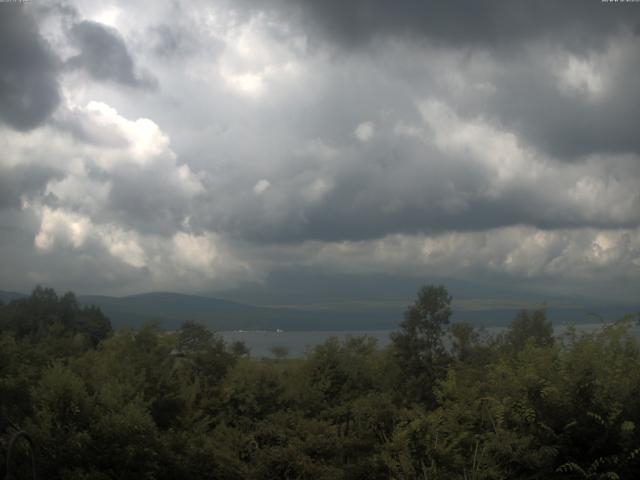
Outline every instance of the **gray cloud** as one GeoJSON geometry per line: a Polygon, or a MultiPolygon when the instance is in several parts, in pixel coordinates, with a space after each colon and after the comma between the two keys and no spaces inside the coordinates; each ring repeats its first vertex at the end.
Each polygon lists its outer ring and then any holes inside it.
{"type": "Polygon", "coordinates": [[[530,143],[557,159],[567,159],[572,161],[593,153],[640,153],[640,139],[636,132],[636,120],[640,114],[640,96],[633,93],[632,79],[640,76],[640,41],[637,37],[623,36],[610,39],[608,48],[600,60],[595,53],[574,57],[565,57],[564,62],[583,71],[573,73],[576,85],[563,87],[556,71],[551,69],[549,58],[555,52],[547,50],[537,51],[527,54],[519,61],[515,60],[501,65],[492,75],[490,79],[495,85],[495,93],[489,97],[483,109],[504,125],[509,125],[530,143]],[[588,78],[591,73],[596,78],[588,78]]]}
{"type": "Polygon", "coordinates": [[[191,53],[196,48],[193,44],[193,40],[188,34],[188,32],[181,31],[170,24],[162,24],[152,28],[151,33],[155,38],[155,44],[154,49],[155,53],[161,56],[170,56],[182,53],[191,53]]]}
{"type": "Polygon", "coordinates": [[[507,2],[500,1],[478,2],[463,0],[450,2],[424,1],[387,2],[383,0],[329,1],[324,2],[306,1],[272,0],[268,2],[245,2],[256,11],[268,11],[284,21],[295,24],[318,45],[332,45],[348,50],[359,48],[365,51],[379,49],[383,40],[402,40],[452,50],[487,52],[493,58],[497,68],[487,79],[492,82],[496,93],[482,104],[482,113],[496,116],[504,124],[513,125],[522,136],[554,156],[571,160],[593,152],[626,153],[640,151],[640,143],[635,127],[636,119],[640,113],[640,96],[631,94],[633,80],[639,76],[640,10],[632,3],[609,4],[598,1],[572,1],[543,4],[524,0],[507,2]],[[559,51],[574,55],[578,61],[588,62],[590,57],[610,50],[614,56],[621,40],[629,44],[619,64],[595,67],[611,77],[604,93],[595,101],[588,102],[580,95],[558,91],[556,73],[550,71],[549,56],[559,51]]]}
{"type": "MultiPolygon", "coordinates": [[[[77,260],[64,288],[122,293],[160,288],[210,292],[238,281],[276,286],[283,291],[321,270],[331,284],[348,273],[348,284],[382,272],[413,286],[425,278],[469,278],[526,292],[531,289],[597,292],[605,284],[622,299],[629,298],[640,277],[640,145],[634,128],[640,107],[635,81],[638,76],[637,6],[591,2],[553,4],[453,2],[291,2],[284,0],[108,4],[88,0],[77,10],[71,6],[41,22],[42,34],[62,58],[72,57],[67,66],[88,73],[60,75],[65,101],[45,125],[24,135],[9,129],[3,132],[8,154],[0,159],[0,204],[4,205],[1,228],[21,230],[2,239],[2,250],[25,264],[20,286],[63,276],[65,265],[77,260]],[[139,94],[148,85],[138,65],[148,66],[164,87],[139,94]]],[[[0,277],[10,284],[12,274],[6,266],[0,277]]]]}
{"type": "Polygon", "coordinates": [[[470,232],[521,224],[531,225],[543,229],[594,227],[599,228],[633,228],[639,224],[640,196],[634,187],[638,179],[637,159],[617,162],[609,179],[594,166],[584,167],[578,174],[560,171],[547,173],[538,179],[512,179],[493,194],[496,170],[460,157],[449,155],[416,143],[393,144],[394,140],[387,138],[374,143],[369,150],[356,157],[341,156],[337,161],[347,165],[321,165],[308,170],[272,172],[269,189],[257,197],[252,190],[259,178],[232,181],[215,189],[194,215],[193,225],[222,232],[259,243],[295,243],[308,240],[333,241],[376,239],[389,234],[416,234],[449,231],[470,232]],[[599,205],[589,205],[568,191],[583,182],[603,177],[603,182],[594,184],[593,189],[603,189],[599,205]],[[612,206],[616,201],[623,210],[619,216],[612,215],[612,206]]]}
{"type": "Polygon", "coordinates": [[[53,285],[59,290],[90,291],[111,291],[115,293],[125,293],[136,285],[141,285],[149,274],[142,269],[133,269],[121,262],[115,262],[99,248],[91,245],[79,255],[77,251],[70,248],[58,248],[54,254],[48,254],[36,251],[33,247],[34,237],[38,232],[40,220],[29,211],[0,210],[0,248],[4,257],[0,279],[4,288],[9,285],[17,291],[28,292],[37,284],[53,285]],[[127,290],[120,289],[125,283],[127,290]]]}
{"type": "Polygon", "coordinates": [[[107,148],[116,148],[126,146],[127,141],[120,132],[111,125],[100,125],[95,123],[85,111],[72,111],[66,108],[60,108],[52,120],[51,123],[57,127],[61,133],[68,133],[79,142],[83,142],[107,148]]]}
{"type": "Polygon", "coordinates": [[[50,167],[44,166],[32,166],[18,165],[10,169],[0,169],[0,209],[5,208],[19,208],[21,204],[21,196],[29,197],[36,196],[43,193],[48,181],[54,178],[62,178],[64,175],[60,172],[50,167]]]}
{"type": "Polygon", "coordinates": [[[180,186],[170,167],[164,168],[155,165],[150,168],[135,168],[128,167],[115,172],[111,178],[112,186],[106,212],[106,217],[111,220],[115,220],[120,224],[140,232],[167,235],[171,235],[180,229],[184,221],[193,211],[193,202],[190,195],[179,190],[180,186]],[[140,185],[148,185],[151,181],[155,187],[141,189],[140,185]]]}
{"type": "Polygon", "coordinates": [[[32,129],[43,123],[58,106],[59,98],[57,77],[58,66],[56,57],[40,34],[35,20],[29,13],[27,5],[10,3],[1,3],[0,8],[0,120],[14,128],[23,131],[32,129]]]}
{"type": "Polygon", "coordinates": [[[122,37],[118,34],[117,30],[93,21],[85,20],[73,25],[70,31],[70,35],[74,43],[81,50],[80,54],[71,58],[66,62],[68,67],[73,69],[80,68],[84,69],[94,78],[101,81],[111,81],[132,87],[151,88],[157,86],[157,81],[148,74],[139,72],[131,55],[122,37]]]}
{"type": "Polygon", "coordinates": [[[321,37],[321,41],[333,42],[348,47],[361,46],[378,37],[397,36],[424,38],[446,46],[498,49],[507,50],[526,42],[541,38],[560,42],[573,49],[581,50],[600,45],[604,36],[617,31],[622,27],[637,29],[639,24],[637,9],[632,5],[611,6],[597,1],[569,1],[544,4],[522,0],[506,2],[494,0],[479,3],[468,0],[456,0],[448,2],[410,0],[390,3],[384,0],[358,0],[347,2],[332,0],[320,2],[312,0],[295,1],[287,0],[277,0],[254,2],[250,0],[246,2],[255,9],[266,9],[288,19],[297,19],[302,22],[306,31],[321,37]]]}

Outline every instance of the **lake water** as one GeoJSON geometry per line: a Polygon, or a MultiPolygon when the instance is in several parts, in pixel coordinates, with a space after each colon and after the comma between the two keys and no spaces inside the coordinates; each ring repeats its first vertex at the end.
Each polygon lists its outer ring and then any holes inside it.
{"type": "MultiPolygon", "coordinates": [[[[389,334],[395,330],[359,330],[357,331],[286,331],[282,332],[270,331],[225,331],[219,332],[227,342],[241,341],[245,343],[250,350],[251,356],[256,357],[272,357],[271,348],[276,347],[284,347],[288,349],[290,357],[302,357],[310,349],[324,342],[329,338],[333,336],[343,340],[350,336],[355,337],[366,335],[376,339],[379,347],[386,347],[390,342],[389,334]]],[[[579,324],[574,326],[580,331],[593,331],[601,327],[601,324],[579,324]]],[[[488,334],[493,335],[503,331],[504,327],[489,327],[484,329],[488,334]]],[[[564,325],[554,327],[556,335],[561,334],[568,327],[564,325]]],[[[634,325],[633,332],[640,337],[640,327],[634,325]]]]}
{"type": "Polygon", "coordinates": [[[268,331],[225,331],[219,332],[227,342],[243,341],[250,350],[251,356],[258,357],[267,357],[272,356],[270,349],[277,346],[286,347],[289,351],[289,357],[302,357],[307,350],[326,341],[330,337],[335,336],[342,340],[350,336],[354,337],[366,335],[376,339],[379,347],[385,347],[390,341],[389,335],[393,330],[364,330],[362,331],[286,331],[282,332],[268,331]]]}

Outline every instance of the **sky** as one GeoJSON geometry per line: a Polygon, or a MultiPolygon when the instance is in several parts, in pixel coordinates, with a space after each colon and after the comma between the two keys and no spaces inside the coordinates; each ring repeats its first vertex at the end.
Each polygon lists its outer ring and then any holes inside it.
{"type": "Polygon", "coordinates": [[[638,303],[640,277],[640,3],[592,0],[553,2],[330,0],[52,1],[34,0],[24,4],[0,3],[0,290],[30,291],[37,283],[82,293],[121,295],[161,290],[205,294],[274,285],[293,291],[304,281],[310,289],[337,287],[347,299],[352,285],[375,278],[374,287],[383,293],[395,281],[418,285],[435,279],[539,298],[554,296],[638,303]]]}

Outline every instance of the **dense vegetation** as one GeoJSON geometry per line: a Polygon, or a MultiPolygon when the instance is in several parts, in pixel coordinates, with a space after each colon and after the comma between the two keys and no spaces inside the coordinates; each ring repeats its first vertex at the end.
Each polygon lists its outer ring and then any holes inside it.
{"type": "Polygon", "coordinates": [[[591,333],[570,332],[556,339],[543,311],[522,312],[502,335],[490,337],[466,324],[449,324],[451,298],[443,287],[423,287],[388,348],[379,349],[371,338],[332,339],[314,348],[304,359],[286,359],[286,350],[273,359],[251,359],[243,344],[227,345],[219,336],[189,321],[176,333],[165,333],[150,325],[141,329],[112,332],[108,320],[95,308],[80,308],[72,293],[59,297],[51,290],[37,288],[30,297],[0,307],[0,451],[6,455],[8,437],[17,429],[24,429],[35,442],[40,478],[55,479],[514,479],[639,478],[640,469],[640,343],[630,332],[630,319],[591,333]]]}

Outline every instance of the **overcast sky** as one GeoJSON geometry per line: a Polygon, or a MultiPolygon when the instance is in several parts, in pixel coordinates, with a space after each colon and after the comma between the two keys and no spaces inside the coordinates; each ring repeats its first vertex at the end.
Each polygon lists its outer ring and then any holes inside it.
{"type": "Polygon", "coordinates": [[[0,3],[0,289],[27,291],[38,283],[83,293],[124,294],[158,290],[210,293],[253,282],[265,282],[281,272],[318,271],[325,275],[390,275],[417,279],[453,278],[531,291],[638,301],[640,277],[640,3],[575,2],[487,1],[284,0],[56,1],[33,0],[24,5],[0,3]]]}

